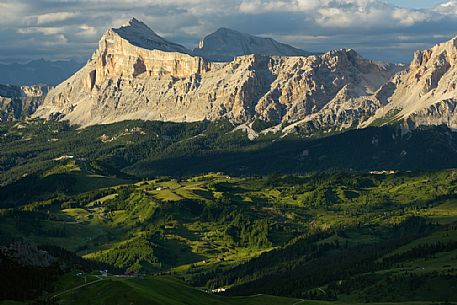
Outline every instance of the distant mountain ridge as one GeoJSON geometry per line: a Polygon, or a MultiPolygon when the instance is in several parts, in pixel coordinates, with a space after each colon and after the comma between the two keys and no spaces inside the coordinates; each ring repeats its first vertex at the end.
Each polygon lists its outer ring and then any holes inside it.
{"type": "Polygon", "coordinates": [[[73,60],[67,61],[49,61],[42,59],[36,60],[23,64],[16,63],[10,64],[0,64],[0,84],[7,84],[20,86],[40,84],[57,85],[65,80],[84,65],[73,60]]]}

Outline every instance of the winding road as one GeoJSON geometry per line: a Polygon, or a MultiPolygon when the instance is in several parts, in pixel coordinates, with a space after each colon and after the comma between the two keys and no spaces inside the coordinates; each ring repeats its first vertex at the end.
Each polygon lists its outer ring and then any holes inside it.
{"type": "Polygon", "coordinates": [[[99,276],[95,276],[97,277],[97,280],[81,285],[67,290],[61,292],[51,297],[51,299],[54,299],[60,296],[68,293],[79,289],[90,285],[94,284],[103,280],[103,278],[99,276]]]}

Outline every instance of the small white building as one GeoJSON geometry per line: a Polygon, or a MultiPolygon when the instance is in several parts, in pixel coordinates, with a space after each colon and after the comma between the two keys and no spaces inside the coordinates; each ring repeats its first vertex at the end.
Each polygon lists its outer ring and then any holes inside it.
{"type": "Polygon", "coordinates": [[[219,288],[215,289],[212,289],[211,292],[214,293],[221,293],[226,291],[228,289],[224,288],[219,288]]]}

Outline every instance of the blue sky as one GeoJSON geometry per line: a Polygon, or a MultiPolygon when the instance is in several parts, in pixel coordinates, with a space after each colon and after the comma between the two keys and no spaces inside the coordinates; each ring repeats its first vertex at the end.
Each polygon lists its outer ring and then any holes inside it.
{"type": "Polygon", "coordinates": [[[108,28],[122,25],[133,17],[142,20],[160,35],[191,48],[195,46],[202,37],[222,27],[228,27],[243,32],[275,39],[309,51],[324,52],[332,49],[353,48],[366,58],[394,62],[409,62],[416,50],[429,48],[435,44],[457,36],[457,0],[263,0],[81,0],[0,0],[0,62],[24,62],[40,58],[51,60],[74,59],[84,63],[94,51],[100,38],[108,28]]]}
{"type": "Polygon", "coordinates": [[[444,1],[436,0],[391,0],[388,2],[390,2],[396,5],[412,8],[432,8],[438,5],[444,1]]]}

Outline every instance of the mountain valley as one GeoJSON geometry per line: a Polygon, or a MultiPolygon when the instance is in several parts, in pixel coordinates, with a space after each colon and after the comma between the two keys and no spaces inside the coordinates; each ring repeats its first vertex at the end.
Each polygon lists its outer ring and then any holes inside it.
{"type": "Polygon", "coordinates": [[[209,304],[220,305],[349,305],[366,304],[391,305],[457,305],[457,115],[457,38],[416,53],[410,66],[366,60],[353,49],[332,50],[322,53],[308,52],[271,39],[222,28],[204,38],[194,50],[160,36],[135,17],[124,26],[108,29],[99,41],[97,49],[83,67],[58,85],[0,85],[0,287],[0,305],[130,304],[141,305],[209,304]]]}

